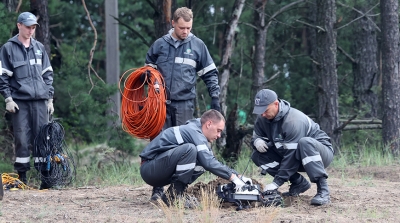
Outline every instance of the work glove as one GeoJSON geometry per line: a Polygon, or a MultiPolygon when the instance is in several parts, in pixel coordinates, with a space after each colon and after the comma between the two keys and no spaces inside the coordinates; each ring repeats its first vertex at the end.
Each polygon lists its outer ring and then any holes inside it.
{"type": "Polygon", "coordinates": [[[234,174],[234,179],[233,177],[232,181],[235,185],[235,189],[237,193],[238,192],[241,191],[243,186],[245,186],[245,182],[244,182],[239,178],[235,175],[234,174]]]}
{"type": "Polygon", "coordinates": [[[53,100],[54,99],[48,99],[48,101],[47,108],[50,115],[52,115],[54,111],[53,100]]]}
{"type": "Polygon", "coordinates": [[[259,138],[258,138],[253,142],[255,143],[253,143],[256,148],[260,153],[264,153],[267,152],[268,147],[266,143],[263,139],[259,138]]]}
{"type": "Polygon", "coordinates": [[[19,109],[18,105],[13,101],[12,97],[9,97],[5,99],[6,105],[6,110],[11,113],[14,113],[18,111],[19,109]]]}
{"type": "Polygon", "coordinates": [[[240,178],[244,183],[252,185],[253,183],[252,184],[252,180],[253,179],[249,178],[243,176],[240,178]]]}
{"type": "Polygon", "coordinates": [[[264,188],[264,192],[269,193],[271,193],[278,189],[279,187],[276,183],[272,182],[273,183],[267,184],[264,188]]]}
{"type": "Polygon", "coordinates": [[[211,109],[217,110],[217,111],[221,112],[221,106],[220,108],[219,98],[217,97],[212,97],[211,105],[211,109]]]}

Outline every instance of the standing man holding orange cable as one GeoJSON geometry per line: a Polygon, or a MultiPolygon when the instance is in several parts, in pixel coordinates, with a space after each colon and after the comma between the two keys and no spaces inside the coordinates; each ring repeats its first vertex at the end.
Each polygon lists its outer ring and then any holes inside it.
{"type": "MultiPolygon", "coordinates": [[[[190,32],[192,28],[193,20],[193,14],[190,8],[180,7],[174,13],[172,23],[173,28],[165,35],[155,41],[148,51],[146,57],[146,65],[150,66],[158,70],[163,76],[167,93],[167,98],[170,103],[167,106],[167,114],[165,123],[163,128],[164,130],[169,127],[183,125],[189,120],[193,118],[195,105],[194,100],[196,96],[196,85],[197,75],[203,80],[207,87],[211,99],[211,108],[221,112],[219,100],[220,88],[218,84],[218,72],[207,48],[203,41],[190,32]]],[[[164,192],[162,187],[154,187],[151,200],[156,200],[162,196],[164,192]]]]}

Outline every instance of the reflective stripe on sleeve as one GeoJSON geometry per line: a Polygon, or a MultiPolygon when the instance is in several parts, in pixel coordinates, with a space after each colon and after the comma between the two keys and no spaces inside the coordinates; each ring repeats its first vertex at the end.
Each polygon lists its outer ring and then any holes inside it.
{"type": "Polygon", "coordinates": [[[307,117],[309,125],[309,126],[307,133],[307,137],[309,133],[310,133],[311,127],[311,119],[308,117],[307,117]]]}
{"type": "Polygon", "coordinates": [[[173,126],[174,134],[178,144],[182,144],[184,142],[181,134],[179,130],[179,126],[175,126],[174,128],[173,126]]]}
{"type": "Polygon", "coordinates": [[[49,71],[53,71],[52,67],[50,67],[52,66],[48,67],[42,71],[42,76],[45,72],[49,71]]]}
{"type": "Polygon", "coordinates": [[[322,161],[322,159],[320,155],[316,155],[314,156],[304,157],[306,158],[302,159],[302,162],[303,166],[309,163],[309,162],[313,162],[322,161]]]}
{"type": "Polygon", "coordinates": [[[203,166],[195,166],[194,171],[201,172],[205,172],[205,170],[203,166]]]}
{"type": "Polygon", "coordinates": [[[208,152],[208,147],[205,145],[204,144],[196,146],[198,152],[202,151],[203,150],[207,150],[208,152]]]}
{"type": "Polygon", "coordinates": [[[11,71],[4,68],[2,68],[1,73],[5,73],[10,77],[14,76],[13,75],[13,71],[12,73],[11,71]]]}
{"type": "Polygon", "coordinates": [[[195,68],[197,64],[196,61],[192,60],[193,59],[179,57],[175,57],[175,63],[184,64],[189,65],[195,68]]]}
{"type": "Polygon", "coordinates": [[[203,69],[197,72],[198,76],[201,76],[214,69],[216,69],[216,65],[213,63],[203,69]]]}

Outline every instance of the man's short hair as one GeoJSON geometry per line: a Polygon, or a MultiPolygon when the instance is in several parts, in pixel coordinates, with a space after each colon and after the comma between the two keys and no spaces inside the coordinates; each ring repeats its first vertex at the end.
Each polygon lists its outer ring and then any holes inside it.
{"type": "Polygon", "coordinates": [[[178,18],[183,18],[184,21],[187,22],[191,21],[193,18],[193,14],[192,10],[186,7],[182,7],[175,10],[173,17],[174,22],[176,22],[180,19],[178,18]]]}
{"type": "Polygon", "coordinates": [[[225,122],[225,118],[224,117],[219,111],[212,109],[209,110],[203,113],[200,119],[201,125],[203,125],[208,121],[210,120],[217,123],[218,122],[222,121],[221,120],[225,122]]]}

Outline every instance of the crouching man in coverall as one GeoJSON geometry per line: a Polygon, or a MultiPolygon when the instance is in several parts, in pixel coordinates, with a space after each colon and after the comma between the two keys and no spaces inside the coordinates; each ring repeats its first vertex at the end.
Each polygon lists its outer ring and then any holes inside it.
{"type": "Polygon", "coordinates": [[[274,181],[264,187],[264,191],[273,193],[282,185],[287,181],[290,181],[289,191],[282,194],[284,196],[295,196],[308,190],[311,186],[309,182],[301,175],[297,172],[306,172],[311,182],[317,183],[317,193],[311,200],[311,205],[323,205],[330,202],[330,195],[327,181],[328,175],[325,170],[333,160],[334,151],[330,142],[330,138],[325,132],[320,129],[319,125],[299,110],[291,107],[289,102],[278,98],[274,91],[267,89],[263,89],[256,94],[253,113],[257,114],[252,141],[255,150],[252,155],[253,162],[263,170],[274,177],[274,181]]]}
{"type": "Polygon", "coordinates": [[[166,193],[161,196],[162,200],[168,205],[180,199],[184,199],[185,207],[190,208],[197,206],[197,201],[191,202],[184,194],[185,190],[189,184],[193,182],[206,171],[208,171],[224,179],[230,180],[236,185],[235,189],[239,190],[248,182],[252,183],[251,179],[241,176],[234,170],[219,162],[214,156],[209,144],[220,137],[225,125],[225,120],[221,113],[212,109],[207,111],[199,118],[190,120],[184,125],[177,126],[168,128],[162,132],[144,148],[140,155],[142,162],[140,169],[141,176],[146,183],[154,187],[160,187],[171,184],[166,193]]]}

